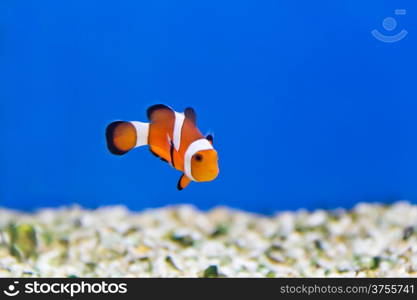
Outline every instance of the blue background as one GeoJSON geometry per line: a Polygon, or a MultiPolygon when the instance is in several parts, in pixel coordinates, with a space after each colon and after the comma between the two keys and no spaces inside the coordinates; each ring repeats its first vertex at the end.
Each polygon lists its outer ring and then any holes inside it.
{"type": "Polygon", "coordinates": [[[103,1],[99,0],[45,1],[1,0],[0,9],[0,206],[25,209],[76,203],[89,207],[124,203],[134,210],[178,203],[191,203],[203,209],[223,205],[264,213],[282,209],[350,207],[361,200],[387,202],[404,199],[417,202],[417,86],[416,1],[260,1],[256,0],[222,1],[103,1]],[[193,184],[180,193],[176,189],[179,173],[152,156],[147,149],[139,149],[122,157],[111,156],[105,147],[104,126],[117,119],[146,121],[145,109],[155,103],[165,103],[180,111],[191,105],[197,112],[202,133],[213,131],[220,158],[220,176],[214,182],[193,184]],[[399,23],[395,33],[404,28],[410,32],[404,40],[393,44],[382,43],[371,36],[370,31],[375,28],[386,34],[380,23],[387,16],[394,16],[399,23]],[[397,8],[407,8],[407,16],[395,16],[392,11],[397,8]]]}

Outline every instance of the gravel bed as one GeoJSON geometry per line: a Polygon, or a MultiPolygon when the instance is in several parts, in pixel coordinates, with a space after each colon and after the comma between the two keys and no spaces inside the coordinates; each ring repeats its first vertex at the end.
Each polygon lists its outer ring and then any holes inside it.
{"type": "Polygon", "coordinates": [[[210,277],[417,277],[417,206],[403,201],[391,205],[369,204],[359,204],[350,210],[330,210],[280,212],[272,216],[266,216],[220,207],[204,212],[188,205],[147,210],[140,212],[132,212],[121,206],[104,207],[94,210],[86,210],[77,206],[54,209],[42,209],[32,214],[0,208],[0,277],[210,277]]]}

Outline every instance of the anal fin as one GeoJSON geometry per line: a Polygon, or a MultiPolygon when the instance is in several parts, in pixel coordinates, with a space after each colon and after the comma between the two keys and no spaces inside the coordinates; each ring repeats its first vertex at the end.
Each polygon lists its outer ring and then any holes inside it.
{"type": "Polygon", "coordinates": [[[156,157],[160,159],[164,162],[169,163],[168,160],[167,160],[164,158],[160,156],[150,148],[149,147],[150,152],[156,157]]]}

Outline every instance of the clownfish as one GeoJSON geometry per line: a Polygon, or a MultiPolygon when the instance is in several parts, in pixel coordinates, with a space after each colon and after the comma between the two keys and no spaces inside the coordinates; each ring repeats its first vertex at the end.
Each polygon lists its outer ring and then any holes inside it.
{"type": "Polygon", "coordinates": [[[116,121],[109,124],[106,129],[106,135],[107,147],[112,154],[119,155],[123,155],[135,148],[148,145],[150,152],[162,160],[183,173],[180,178],[177,185],[178,190],[184,189],[191,181],[202,182],[214,180],[219,175],[218,158],[217,152],[213,147],[213,135],[203,136],[197,127],[196,122],[196,114],[193,108],[186,108],[183,113],[176,112],[171,108],[162,104],[158,104],[152,106],[147,109],[147,115],[149,123],[134,121],[116,121]]]}

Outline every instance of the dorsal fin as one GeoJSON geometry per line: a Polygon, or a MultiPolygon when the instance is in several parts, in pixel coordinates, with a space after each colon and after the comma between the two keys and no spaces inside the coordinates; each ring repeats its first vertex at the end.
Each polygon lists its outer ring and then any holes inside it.
{"type": "Polygon", "coordinates": [[[147,116],[149,121],[152,121],[152,116],[156,111],[161,110],[168,110],[172,111],[173,110],[169,107],[163,104],[157,104],[150,106],[147,110],[147,116]]]}
{"type": "Polygon", "coordinates": [[[197,119],[197,118],[196,114],[193,108],[189,107],[188,107],[184,110],[184,114],[187,119],[191,120],[194,125],[196,125],[197,119]]]}
{"type": "Polygon", "coordinates": [[[206,137],[206,138],[213,146],[213,142],[214,138],[212,134],[208,134],[206,137]]]}

